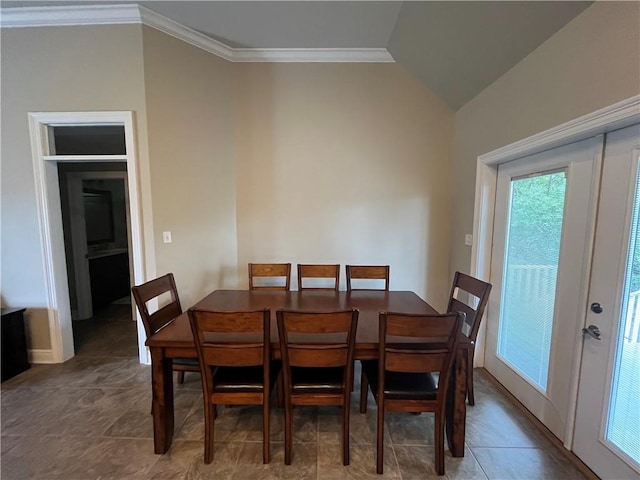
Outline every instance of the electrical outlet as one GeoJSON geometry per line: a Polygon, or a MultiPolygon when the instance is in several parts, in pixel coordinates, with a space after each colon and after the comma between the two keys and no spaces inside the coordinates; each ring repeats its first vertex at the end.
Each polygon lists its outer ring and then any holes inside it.
{"type": "Polygon", "coordinates": [[[167,231],[163,232],[163,242],[166,243],[172,243],[172,238],[171,233],[170,231],[167,231]]]}
{"type": "Polygon", "coordinates": [[[465,234],[465,245],[468,246],[472,246],[473,240],[473,235],[471,234],[465,234]]]}

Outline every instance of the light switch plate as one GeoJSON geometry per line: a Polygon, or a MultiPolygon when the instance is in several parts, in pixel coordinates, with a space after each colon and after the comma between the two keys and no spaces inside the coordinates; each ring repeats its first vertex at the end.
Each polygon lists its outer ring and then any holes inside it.
{"type": "Polygon", "coordinates": [[[166,243],[172,243],[171,231],[164,231],[163,234],[163,242],[166,243]]]}
{"type": "Polygon", "coordinates": [[[473,240],[473,235],[471,234],[465,234],[465,245],[468,246],[472,246],[473,240]]]}

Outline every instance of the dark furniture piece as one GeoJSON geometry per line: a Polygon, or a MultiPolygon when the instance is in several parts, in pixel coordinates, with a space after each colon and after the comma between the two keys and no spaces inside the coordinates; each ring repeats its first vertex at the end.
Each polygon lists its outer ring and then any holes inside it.
{"type": "MultiPolygon", "coordinates": [[[[180,302],[174,278],[172,272],[140,285],[132,287],[132,292],[145,329],[147,339],[166,326],[183,313],[180,302]],[[169,293],[170,298],[169,302],[158,306],[158,309],[150,313],[148,303],[152,301],[158,301],[158,297],[169,293]]],[[[185,371],[200,372],[199,362],[191,356],[184,358],[175,358],[173,362],[173,370],[178,371],[178,384],[184,383],[184,379],[185,371]]]]}
{"type": "Polygon", "coordinates": [[[384,416],[386,411],[415,412],[434,412],[434,424],[435,467],[438,474],[443,475],[445,470],[444,459],[445,414],[447,391],[461,330],[464,314],[420,315],[382,312],[379,318],[379,351],[378,360],[362,362],[363,366],[360,412],[366,413],[367,386],[370,386],[377,405],[377,452],[376,469],[379,474],[383,474],[384,454],[384,416]],[[433,373],[438,373],[437,381],[433,378],[433,373]],[[401,343],[400,339],[409,340],[401,343]]]}
{"type": "Polygon", "coordinates": [[[88,258],[90,276],[92,307],[94,312],[103,308],[110,304],[114,301],[129,295],[131,286],[130,280],[129,259],[128,252],[124,251],[116,254],[94,254],[88,258]]]}
{"type": "Polygon", "coordinates": [[[307,264],[298,264],[298,290],[335,291],[339,290],[340,265],[338,264],[319,265],[307,264]],[[321,279],[334,279],[334,287],[306,286],[305,288],[303,280],[304,278],[321,279]]]}
{"type": "Polygon", "coordinates": [[[467,393],[469,404],[473,406],[475,402],[473,384],[473,361],[475,350],[475,343],[483,314],[488,301],[492,285],[460,272],[456,272],[454,276],[447,312],[464,312],[466,316],[462,332],[470,341],[470,348],[467,352],[466,366],[467,378],[467,393]],[[477,306],[475,308],[471,306],[477,302],[477,306]]]}
{"type": "Polygon", "coordinates": [[[388,265],[384,266],[373,266],[351,265],[346,265],[346,277],[347,291],[358,290],[362,290],[362,288],[358,288],[356,289],[352,288],[352,279],[375,280],[384,280],[384,288],[378,289],[366,288],[369,290],[380,290],[389,291],[389,274],[390,268],[388,265]]]}
{"type": "MultiPolygon", "coordinates": [[[[378,316],[380,311],[393,311],[403,313],[433,314],[437,311],[411,291],[355,291],[351,292],[319,291],[303,291],[217,290],[196,304],[194,308],[216,311],[220,310],[233,311],[271,308],[271,350],[273,358],[279,358],[280,354],[277,327],[274,317],[277,309],[316,311],[335,311],[356,308],[360,311],[356,337],[355,358],[361,360],[378,358],[378,316]]],[[[185,313],[148,338],[146,344],[150,349],[152,360],[152,374],[154,449],[157,454],[165,453],[170,447],[174,431],[174,403],[172,373],[173,358],[198,358],[187,314],[185,313]]],[[[447,440],[453,456],[462,457],[464,452],[466,402],[465,404],[466,351],[470,346],[469,339],[461,335],[454,371],[448,394],[446,417],[447,440]]]]}
{"type": "Polygon", "coordinates": [[[229,312],[215,312],[192,308],[188,312],[199,361],[202,380],[204,408],[205,434],[204,461],[206,465],[212,462],[214,449],[214,423],[216,416],[216,404],[237,405],[263,405],[263,463],[269,463],[270,407],[269,401],[271,390],[279,371],[279,362],[271,362],[270,339],[270,311],[267,309],[255,311],[229,312]]]}
{"type": "Polygon", "coordinates": [[[248,263],[249,277],[249,289],[252,290],[262,289],[267,290],[284,290],[288,291],[290,288],[291,263],[274,263],[266,264],[248,263]],[[276,278],[280,278],[284,279],[284,285],[258,284],[254,283],[254,278],[272,279],[276,278]]]}
{"type": "Polygon", "coordinates": [[[285,465],[291,465],[292,437],[292,419],[294,406],[313,405],[336,405],[342,407],[342,423],[343,465],[349,465],[349,419],[354,350],[359,311],[353,310],[330,312],[314,312],[281,310],[277,311],[278,330],[283,371],[285,414],[285,465]]]}
{"type": "MultiPolygon", "coordinates": [[[[360,290],[378,290],[389,291],[389,272],[390,268],[388,265],[382,266],[346,265],[346,279],[347,291],[360,290]],[[352,279],[356,279],[356,284],[364,282],[358,282],[358,280],[365,280],[370,287],[371,285],[371,280],[377,281],[384,280],[384,288],[380,289],[370,288],[352,288],[352,279]]],[[[354,389],[353,384],[351,386],[351,392],[354,389]]]]}
{"type": "Polygon", "coordinates": [[[28,360],[26,338],[23,313],[25,312],[26,308],[1,308],[1,342],[2,350],[1,381],[3,382],[30,368],[28,360]]]}

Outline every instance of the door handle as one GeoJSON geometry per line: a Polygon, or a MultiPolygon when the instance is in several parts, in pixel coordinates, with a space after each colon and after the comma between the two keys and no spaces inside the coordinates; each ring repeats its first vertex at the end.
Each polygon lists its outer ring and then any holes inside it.
{"type": "Polygon", "coordinates": [[[586,328],[582,328],[582,331],[583,335],[588,335],[599,341],[601,341],[601,336],[600,331],[598,327],[594,325],[590,325],[586,328]]]}

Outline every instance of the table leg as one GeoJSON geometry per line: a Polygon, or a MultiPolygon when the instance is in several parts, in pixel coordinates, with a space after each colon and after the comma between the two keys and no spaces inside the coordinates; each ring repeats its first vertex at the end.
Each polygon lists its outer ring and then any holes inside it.
{"type": "Polygon", "coordinates": [[[152,390],[153,400],[152,405],[154,440],[154,450],[156,454],[161,454],[166,453],[171,444],[174,431],[174,406],[172,368],[172,358],[165,358],[165,353],[163,348],[151,348],[152,368],[152,390]]]}
{"type": "Polygon", "coordinates": [[[464,457],[464,452],[466,414],[466,358],[469,350],[459,347],[447,396],[446,419],[446,432],[449,449],[453,457],[464,457]]]}

